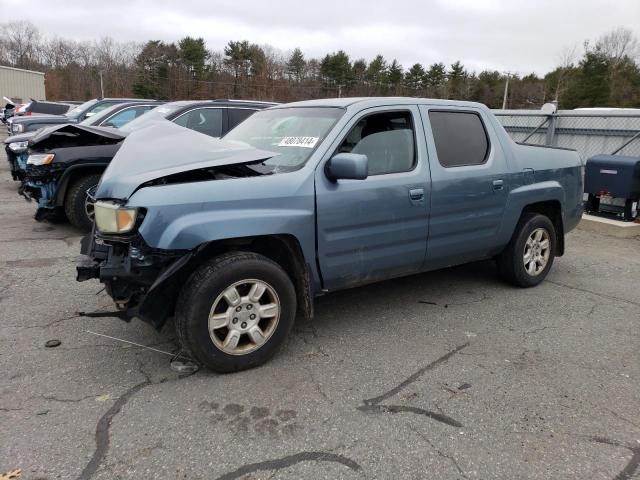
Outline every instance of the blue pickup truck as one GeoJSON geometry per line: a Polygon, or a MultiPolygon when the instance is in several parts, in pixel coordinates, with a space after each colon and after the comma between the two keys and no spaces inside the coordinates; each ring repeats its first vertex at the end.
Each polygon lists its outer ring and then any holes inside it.
{"type": "Polygon", "coordinates": [[[516,286],[531,287],[543,281],[556,257],[564,253],[564,235],[578,224],[582,211],[582,161],[576,151],[518,144],[511,139],[486,107],[476,103],[410,98],[345,98],[307,101],[277,106],[259,111],[219,140],[164,122],[131,133],[103,175],[96,194],[94,232],[83,240],[84,261],[77,267],[78,281],[96,278],[103,282],[125,320],[136,316],[159,328],[172,316],[184,351],[199,363],[216,371],[229,372],[257,366],[271,357],[290,331],[296,315],[312,317],[314,296],[373,282],[493,257],[502,276],[516,286]]]}

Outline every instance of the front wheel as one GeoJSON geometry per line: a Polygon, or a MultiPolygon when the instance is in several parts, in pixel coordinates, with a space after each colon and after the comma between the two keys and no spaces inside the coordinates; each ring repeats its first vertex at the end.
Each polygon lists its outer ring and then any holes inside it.
{"type": "Polygon", "coordinates": [[[294,286],[288,275],[278,264],[263,256],[248,252],[236,252],[222,255],[211,260],[194,272],[181,291],[176,308],[175,321],[178,337],[184,351],[201,364],[217,372],[232,372],[255,367],[264,363],[273,356],[288,334],[293,324],[296,312],[296,298],[294,286]]]}
{"type": "Polygon", "coordinates": [[[100,180],[101,174],[90,174],[81,177],[74,181],[66,193],[64,207],[66,216],[71,224],[75,227],[83,231],[90,231],[93,225],[94,215],[93,200],[89,197],[88,192],[90,191],[94,193],[100,180]]]}
{"type": "Polygon", "coordinates": [[[553,224],[549,218],[541,214],[527,213],[520,219],[513,237],[507,247],[497,258],[498,270],[505,279],[516,286],[525,287],[535,286],[545,279],[554,261],[556,250],[556,232],[553,224]]]}

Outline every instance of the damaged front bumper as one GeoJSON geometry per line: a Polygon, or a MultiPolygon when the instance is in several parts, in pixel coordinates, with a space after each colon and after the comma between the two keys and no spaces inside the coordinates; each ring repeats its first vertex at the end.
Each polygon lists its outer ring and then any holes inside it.
{"type": "Polygon", "coordinates": [[[40,221],[54,218],[56,214],[56,197],[62,173],[62,168],[57,168],[54,166],[31,166],[30,164],[26,170],[26,175],[18,192],[28,200],[36,200],[38,207],[35,216],[36,220],[40,221]]]}
{"type": "Polygon", "coordinates": [[[177,296],[182,281],[180,272],[191,258],[193,251],[170,251],[153,249],[146,245],[142,238],[138,235],[122,238],[115,238],[93,233],[83,238],[81,253],[86,256],[77,266],[77,281],[97,279],[104,284],[107,292],[112,298],[120,312],[118,316],[128,321],[136,316],[160,329],[168,317],[172,317],[177,296]]]}
{"type": "Polygon", "coordinates": [[[7,161],[9,162],[11,175],[13,180],[21,181],[25,178],[26,174],[27,166],[27,161],[29,156],[27,151],[21,152],[15,152],[7,146],[5,149],[7,161]]]}

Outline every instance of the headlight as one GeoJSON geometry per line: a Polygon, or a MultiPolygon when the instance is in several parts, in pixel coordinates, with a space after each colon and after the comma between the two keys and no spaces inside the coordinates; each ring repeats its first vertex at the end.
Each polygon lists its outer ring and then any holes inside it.
{"type": "Polygon", "coordinates": [[[27,165],[33,165],[38,166],[51,164],[54,160],[55,154],[32,154],[28,156],[27,165]]]}
{"type": "Polygon", "coordinates": [[[129,233],[135,226],[137,214],[137,209],[123,208],[115,204],[109,202],[97,201],[94,205],[95,224],[98,230],[103,233],[129,233]]]}
{"type": "Polygon", "coordinates": [[[20,153],[24,151],[28,148],[28,141],[21,141],[19,142],[13,142],[9,143],[9,149],[16,153],[20,153]]]}
{"type": "Polygon", "coordinates": [[[21,124],[17,123],[13,123],[11,129],[12,127],[12,132],[13,134],[22,133],[24,130],[24,126],[21,124]]]}

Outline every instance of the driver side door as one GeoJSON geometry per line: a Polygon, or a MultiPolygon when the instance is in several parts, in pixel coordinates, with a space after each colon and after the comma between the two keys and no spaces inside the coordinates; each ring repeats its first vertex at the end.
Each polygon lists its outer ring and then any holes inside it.
{"type": "Polygon", "coordinates": [[[356,115],[344,130],[316,170],[317,240],[318,260],[325,288],[329,290],[344,288],[419,271],[425,259],[428,231],[429,173],[423,127],[417,107],[409,104],[368,109],[356,115]],[[367,154],[369,165],[369,177],[363,180],[330,180],[325,173],[326,162],[335,154],[344,152],[367,154]]]}

